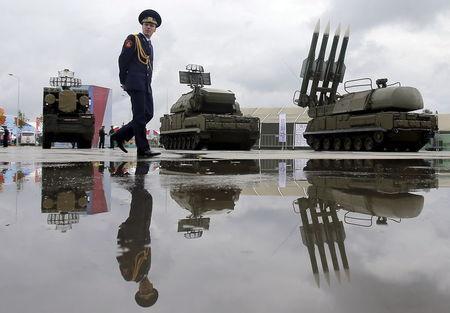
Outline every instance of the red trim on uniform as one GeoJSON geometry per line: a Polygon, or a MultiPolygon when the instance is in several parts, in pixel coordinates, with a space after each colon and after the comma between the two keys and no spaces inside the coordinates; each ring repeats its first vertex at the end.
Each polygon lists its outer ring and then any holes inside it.
{"type": "Polygon", "coordinates": [[[134,45],[133,44],[132,40],[128,39],[127,39],[124,44],[124,47],[129,48],[130,48],[134,45]]]}

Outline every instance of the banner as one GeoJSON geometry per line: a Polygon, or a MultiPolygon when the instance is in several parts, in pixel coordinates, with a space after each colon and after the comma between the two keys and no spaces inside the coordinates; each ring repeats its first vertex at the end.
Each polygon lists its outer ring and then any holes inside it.
{"type": "Polygon", "coordinates": [[[307,124],[293,124],[295,125],[294,130],[294,146],[297,147],[307,147],[306,139],[303,137],[303,133],[305,132],[307,124]]]}
{"type": "Polygon", "coordinates": [[[278,167],[279,170],[278,185],[279,188],[285,188],[286,186],[286,162],[279,162],[278,167]]]}
{"type": "Polygon", "coordinates": [[[306,165],[307,161],[306,159],[295,159],[294,162],[294,170],[293,177],[294,175],[294,180],[306,180],[306,177],[303,171],[303,169],[306,165]]]}
{"type": "Polygon", "coordinates": [[[280,113],[279,116],[279,142],[282,143],[286,143],[286,114],[284,113],[280,113]]]}

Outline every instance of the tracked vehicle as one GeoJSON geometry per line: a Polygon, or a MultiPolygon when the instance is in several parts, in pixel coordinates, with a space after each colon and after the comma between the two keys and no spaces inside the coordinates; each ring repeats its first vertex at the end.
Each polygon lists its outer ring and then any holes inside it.
{"type": "Polygon", "coordinates": [[[92,139],[94,131],[94,116],[90,110],[90,101],[88,91],[81,88],[81,80],[74,77],[74,72],[65,69],[58,72],[58,77],[54,77],[50,78],[50,87],[44,87],[43,94],[43,149],[50,149],[53,142],[64,142],[77,143],[77,148],[91,148],[92,139]]]}
{"type": "Polygon", "coordinates": [[[172,107],[169,114],[165,114],[160,120],[161,124],[160,131],[160,141],[166,149],[197,150],[202,148],[213,149],[231,149],[250,150],[259,138],[259,119],[255,117],[247,117],[243,116],[233,91],[207,88],[203,85],[211,85],[210,74],[204,72],[203,67],[198,65],[188,65],[185,71],[180,71],[180,83],[189,85],[193,91],[182,95],[172,107]]]}
{"type": "Polygon", "coordinates": [[[324,61],[329,34],[329,24],[324,32],[317,59],[314,58],[319,35],[320,24],[318,21],[313,35],[308,57],[304,60],[301,72],[302,82],[301,88],[294,96],[294,103],[302,107],[308,107],[308,114],[311,119],[308,123],[304,136],[309,146],[315,150],[378,151],[418,151],[433,137],[438,128],[436,115],[413,112],[424,108],[423,100],[419,91],[413,87],[405,87],[397,83],[389,85],[387,79],[377,79],[375,89],[371,79],[366,78],[344,82],[345,95],[336,94],[338,86],[343,80],[345,70],[344,59],[349,38],[349,30],[345,33],[337,60],[335,60],[340,34],[340,27],[336,32],[333,39],[328,60],[324,61]]]}

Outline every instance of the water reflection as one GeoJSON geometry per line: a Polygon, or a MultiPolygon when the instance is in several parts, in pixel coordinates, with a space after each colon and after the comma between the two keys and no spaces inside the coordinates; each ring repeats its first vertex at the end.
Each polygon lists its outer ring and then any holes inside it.
{"type": "MultiPolygon", "coordinates": [[[[120,253],[117,257],[121,274],[126,281],[132,281],[139,284],[135,297],[136,303],[143,307],[148,307],[153,305],[158,299],[158,292],[148,277],[148,273],[151,266],[151,244],[150,228],[153,205],[153,200],[152,196],[145,187],[145,176],[148,172],[150,167],[150,162],[137,162],[134,179],[130,177],[132,183],[127,185],[126,189],[131,193],[131,199],[129,215],[127,219],[119,226],[117,237],[117,242],[119,247],[120,253]]],[[[117,168],[124,169],[125,164],[123,163],[117,168]]],[[[120,169],[118,173],[123,173],[120,169]]]]}
{"type": "Polygon", "coordinates": [[[158,172],[159,163],[125,163],[103,162],[68,164],[0,164],[0,171],[4,172],[0,206],[1,281],[2,305],[9,312],[55,312],[64,307],[67,312],[98,312],[135,311],[156,301],[149,309],[164,312],[185,311],[187,302],[191,311],[246,312],[269,311],[292,312],[300,307],[306,311],[359,312],[406,311],[412,307],[419,311],[448,312],[450,277],[446,271],[450,257],[448,224],[450,217],[448,209],[450,178],[447,165],[438,167],[440,189],[432,166],[423,161],[330,160],[314,161],[272,160],[241,162],[229,161],[182,162],[164,162],[158,172]],[[113,204],[108,203],[109,178],[113,181],[113,204]],[[74,229],[63,234],[46,229],[67,229],[69,223],[74,229]],[[105,212],[102,197],[106,198],[107,213],[92,215],[96,212],[105,212]],[[50,227],[46,225],[49,214],[55,214],[50,227]],[[293,201],[297,214],[293,214],[291,208],[293,201]],[[315,287],[314,276],[321,288],[315,287]],[[17,302],[17,294],[25,300],[17,302]]]}
{"type": "MultiPolygon", "coordinates": [[[[209,230],[210,224],[210,217],[205,216],[219,213],[229,213],[233,211],[241,193],[241,188],[234,184],[230,184],[224,183],[217,186],[204,183],[200,184],[190,180],[189,184],[175,184],[170,186],[170,197],[182,208],[190,212],[186,218],[178,220],[178,232],[184,233],[184,237],[188,239],[200,238],[205,230],[209,230]]],[[[160,173],[164,175],[236,175],[255,174],[259,173],[259,166],[256,160],[242,160],[238,161],[196,161],[174,162],[162,161],[160,165],[160,173]]]]}
{"type": "Polygon", "coordinates": [[[64,232],[72,228],[73,224],[79,223],[80,214],[96,214],[108,211],[108,202],[105,194],[103,170],[103,165],[90,162],[83,162],[79,163],[44,163],[42,166],[42,184],[41,213],[48,213],[47,220],[47,224],[55,226],[56,230],[64,232]]]}
{"type": "Polygon", "coordinates": [[[2,191],[4,185],[12,184],[16,184],[17,190],[21,190],[26,177],[32,175],[36,178],[36,182],[39,181],[40,174],[39,174],[38,170],[34,170],[31,166],[24,166],[20,163],[9,163],[5,162],[1,165],[6,167],[0,169],[0,191],[2,191]]]}
{"type": "Polygon", "coordinates": [[[199,161],[195,160],[196,161],[161,161],[160,166],[160,174],[168,174],[187,175],[191,174],[200,175],[234,175],[257,174],[259,173],[259,163],[255,160],[203,160],[199,161]]]}
{"type": "Polygon", "coordinates": [[[348,276],[349,264],[344,243],[346,236],[343,223],[339,218],[337,212],[341,210],[345,212],[343,220],[347,224],[366,227],[372,227],[374,218],[377,225],[387,225],[389,220],[400,224],[402,219],[417,217],[423,209],[424,197],[411,192],[424,191],[438,187],[438,179],[434,169],[429,163],[423,160],[309,160],[303,170],[310,185],[307,189],[307,197],[298,198],[294,203],[296,213],[300,213],[301,223],[300,231],[303,244],[307,247],[313,274],[318,286],[320,285],[318,262],[316,256],[316,248],[319,256],[321,265],[326,281],[330,282],[327,254],[331,257],[331,262],[340,282],[340,272],[339,260],[348,276]]]}
{"type": "Polygon", "coordinates": [[[211,218],[203,216],[209,214],[223,212],[229,213],[234,210],[235,204],[238,200],[241,189],[235,186],[223,186],[219,187],[197,186],[179,186],[173,187],[170,191],[171,198],[181,207],[189,211],[191,214],[184,219],[178,220],[178,232],[185,232],[184,236],[189,239],[202,237],[203,231],[209,229],[210,219],[211,218]]]}

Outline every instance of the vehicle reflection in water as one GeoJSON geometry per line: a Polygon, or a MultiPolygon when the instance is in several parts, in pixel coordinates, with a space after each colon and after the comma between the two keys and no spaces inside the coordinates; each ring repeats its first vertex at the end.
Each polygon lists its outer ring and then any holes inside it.
{"type": "MultiPolygon", "coordinates": [[[[153,305],[158,299],[158,291],[154,287],[148,277],[148,273],[151,266],[151,244],[150,228],[153,206],[153,199],[151,195],[145,187],[145,176],[148,172],[150,167],[150,162],[137,162],[134,178],[130,177],[132,183],[126,187],[131,194],[131,199],[129,215],[127,219],[119,227],[117,238],[117,243],[119,247],[119,254],[117,258],[122,276],[126,281],[133,281],[139,284],[138,290],[135,295],[135,300],[137,304],[143,307],[148,307],[153,305]]],[[[124,168],[120,164],[118,168],[124,168]]]]}
{"type": "Polygon", "coordinates": [[[160,173],[167,175],[173,174],[186,175],[192,174],[195,175],[234,175],[259,174],[259,166],[257,160],[203,160],[199,161],[195,160],[196,161],[161,161],[160,166],[160,173]]]}
{"type": "Polygon", "coordinates": [[[108,211],[109,198],[105,194],[105,187],[108,195],[110,187],[105,185],[103,173],[104,167],[103,163],[82,162],[80,163],[42,163],[42,186],[41,209],[41,213],[48,213],[47,222],[50,225],[54,225],[56,230],[63,232],[70,230],[73,224],[79,223],[81,213],[90,215],[106,212],[108,211]]]}
{"type": "Polygon", "coordinates": [[[387,225],[389,220],[400,223],[402,219],[417,217],[423,209],[424,197],[410,192],[427,190],[438,187],[438,179],[435,171],[428,162],[421,160],[309,160],[304,170],[305,175],[310,185],[307,190],[307,197],[300,198],[294,201],[295,212],[300,214],[301,224],[300,231],[303,243],[308,249],[313,274],[317,285],[320,286],[319,269],[316,253],[317,248],[323,273],[328,284],[330,283],[329,270],[327,255],[331,255],[331,264],[340,282],[340,270],[338,250],[342,267],[349,278],[349,265],[344,243],[346,236],[343,222],[339,220],[337,212],[340,210],[344,211],[344,223],[352,225],[371,227],[375,218],[378,225],[387,225]]]}
{"type": "MultiPolygon", "coordinates": [[[[178,232],[183,232],[185,238],[189,239],[200,238],[205,230],[209,230],[210,224],[210,217],[204,216],[220,213],[229,213],[233,211],[241,193],[241,188],[235,185],[226,183],[217,186],[206,184],[196,184],[191,181],[190,184],[179,184],[171,185],[170,194],[171,198],[182,208],[187,210],[191,213],[186,218],[178,220],[178,232]]],[[[255,174],[259,173],[259,168],[258,163],[254,160],[242,160],[240,161],[196,161],[174,162],[162,161],[160,165],[160,174],[165,175],[236,175],[255,174]]]]}

